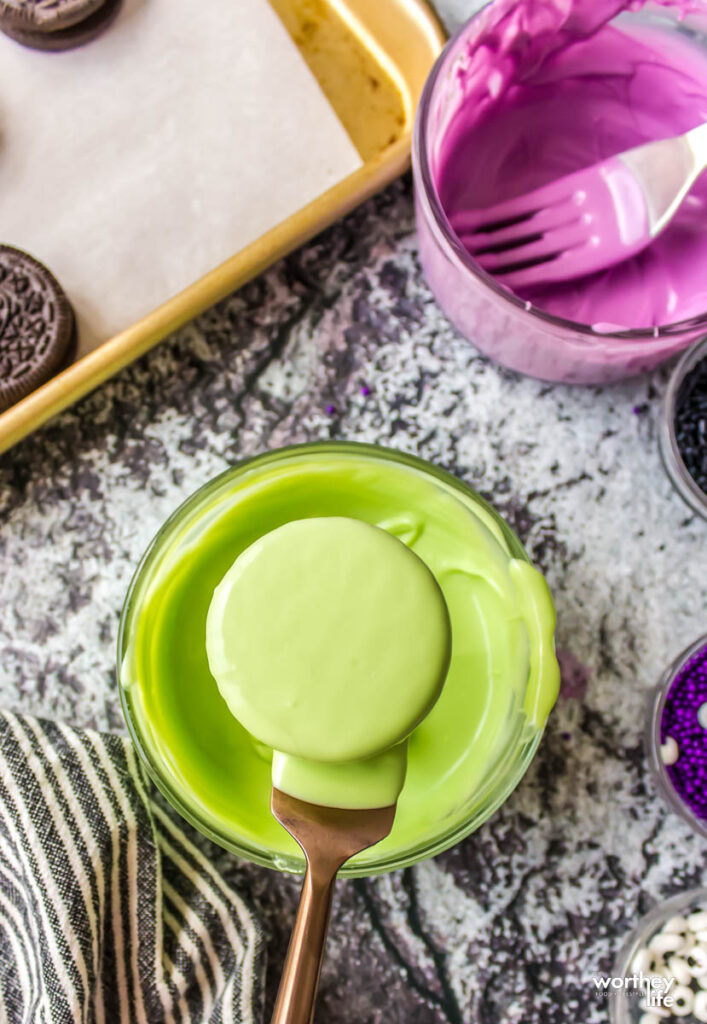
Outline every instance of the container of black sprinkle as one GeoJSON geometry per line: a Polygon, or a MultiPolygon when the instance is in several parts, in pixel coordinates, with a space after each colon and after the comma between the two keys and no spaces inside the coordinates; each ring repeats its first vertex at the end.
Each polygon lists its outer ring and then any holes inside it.
{"type": "Polygon", "coordinates": [[[699,833],[707,839],[707,634],[680,654],[662,676],[650,699],[646,735],[646,750],[649,764],[659,789],[671,808],[679,814],[699,833]]]}
{"type": "Polygon", "coordinates": [[[702,337],[681,359],[674,370],[667,389],[660,433],[660,450],[667,472],[680,495],[693,511],[707,518],[707,337],[702,337]]]}

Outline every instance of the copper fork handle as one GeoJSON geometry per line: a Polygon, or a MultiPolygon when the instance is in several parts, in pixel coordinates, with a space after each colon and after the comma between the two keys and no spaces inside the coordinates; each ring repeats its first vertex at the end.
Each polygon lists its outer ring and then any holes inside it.
{"type": "Polygon", "coordinates": [[[315,1004],[335,884],[337,865],[315,864],[314,867],[308,862],[297,915],[288,950],[272,1019],[272,1024],[312,1024],[315,1004]]]}
{"type": "Polygon", "coordinates": [[[378,842],[391,832],[396,806],[368,809],[342,809],[306,803],[273,787],[271,806],[273,814],[299,845],[305,855],[307,867],[298,910],[272,1019],[272,1024],[312,1024],[315,1003],[337,871],[350,858],[378,842]]]}

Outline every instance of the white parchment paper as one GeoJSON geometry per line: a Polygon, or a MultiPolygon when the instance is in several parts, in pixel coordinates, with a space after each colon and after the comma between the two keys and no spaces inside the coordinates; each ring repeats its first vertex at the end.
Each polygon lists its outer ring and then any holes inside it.
{"type": "Polygon", "coordinates": [[[33,52],[0,35],[0,241],[24,248],[50,267],[69,295],[78,317],[80,355],[122,330],[360,166],[360,157],[288,34],[266,0],[125,0],[120,16],[102,36],[82,48],[58,54],[33,52]]]}

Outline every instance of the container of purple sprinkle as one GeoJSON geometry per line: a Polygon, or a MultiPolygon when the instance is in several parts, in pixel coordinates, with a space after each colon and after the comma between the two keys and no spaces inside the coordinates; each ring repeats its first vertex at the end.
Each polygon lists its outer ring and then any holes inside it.
{"type": "Polygon", "coordinates": [[[667,388],[659,437],[661,455],[668,474],[677,491],[692,510],[707,519],[707,337],[704,337],[687,351],[675,367],[667,388]]]}
{"type": "Polygon", "coordinates": [[[660,791],[672,809],[682,816],[699,833],[707,839],[707,634],[680,654],[662,676],[650,699],[646,735],[646,744],[648,761],[660,791]]]}

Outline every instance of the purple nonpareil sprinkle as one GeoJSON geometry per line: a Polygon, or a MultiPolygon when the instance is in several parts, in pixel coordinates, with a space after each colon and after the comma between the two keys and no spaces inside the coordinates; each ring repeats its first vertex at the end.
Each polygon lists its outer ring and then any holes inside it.
{"type": "Polygon", "coordinates": [[[332,415],[336,413],[336,408],[335,406],[330,404],[326,407],[326,411],[328,415],[332,415]]]}
{"type": "Polygon", "coordinates": [[[660,737],[662,745],[669,737],[676,741],[678,748],[678,759],[674,764],[666,766],[666,771],[676,792],[698,818],[707,821],[707,730],[699,723],[698,712],[707,699],[707,643],[690,658],[675,676],[669,688],[661,720],[660,737]]]}
{"type": "Polygon", "coordinates": [[[370,395],[370,388],[366,385],[362,385],[360,389],[360,392],[362,396],[366,397],[366,396],[370,395]]]}

